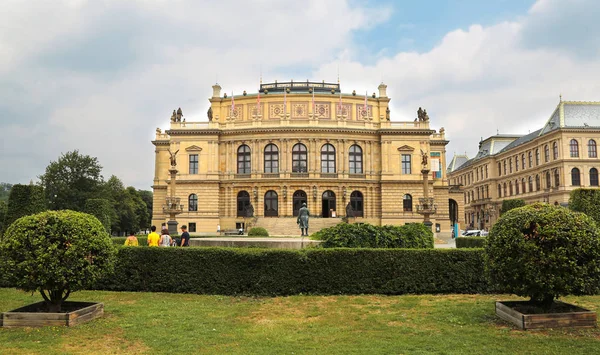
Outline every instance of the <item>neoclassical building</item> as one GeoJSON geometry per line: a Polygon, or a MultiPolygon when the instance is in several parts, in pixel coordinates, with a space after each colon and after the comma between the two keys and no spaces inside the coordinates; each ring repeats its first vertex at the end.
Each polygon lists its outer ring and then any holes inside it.
{"type": "Polygon", "coordinates": [[[466,160],[464,156],[455,157],[449,167],[448,175],[450,180],[450,185],[461,190],[463,194],[464,212],[464,225],[472,225],[475,229],[489,228],[498,218],[502,200],[520,198],[527,203],[542,202],[567,205],[571,190],[582,187],[599,187],[598,172],[600,165],[597,145],[600,140],[600,102],[588,102],[566,101],[561,100],[545,125],[540,129],[526,135],[494,135],[480,142],[478,154],[472,159],[466,160]]]}
{"type": "Polygon", "coordinates": [[[418,213],[419,201],[424,195],[422,167],[423,155],[430,170],[427,187],[429,196],[434,197],[437,210],[431,218],[435,228],[443,232],[450,232],[450,208],[458,216],[459,208],[448,189],[445,165],[447,141],[442,127],[439,133],[431,129],[428,114],[420,110],[418,119],[402,122],[392,121],[385,84],[378,85],[378,94],[341,93],[339,84],[309,81],[261,84],[258,93],[245,93],[232,97],[222,92],[218,84],[214,85],[206,120],[193,122],[184,118],[181,110],[173,112],[169,129],[164,132],[158,129],[154,140],[155,160],[153,225],[160,225],[169,219],[166,199],[173,195],[179,205],[178,224],[187,224],[192,233],[215,232],[218,224],[224,230],[249,225],[264,226],[273,234],[297,234],[296,215],[302,204],[306,202],[311,213],[311,231],[336,223],[351,210],[351,222],[366,222],[374,224],[400,224],[423,221],[423,216],[418,213]],[[171,154],[175,154],[176,172],[172,168],[171,154]],[[169,169],[177,175],[173,183],[169,169]],[[248,219],[250,209],[256,218],[248,219]]]}

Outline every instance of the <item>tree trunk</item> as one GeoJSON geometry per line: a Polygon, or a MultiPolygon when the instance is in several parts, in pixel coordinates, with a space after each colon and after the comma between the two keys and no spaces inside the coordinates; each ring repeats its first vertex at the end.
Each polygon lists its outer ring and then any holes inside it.
{"type": "Polygon", "coordinates": [[[46,306],[49,313],[60,313],[61,311],[62,304],[68,297],[70,293],[70,290],[58,289],[60,290],[40,290],[40,292],[45,301],[46,306]]]}

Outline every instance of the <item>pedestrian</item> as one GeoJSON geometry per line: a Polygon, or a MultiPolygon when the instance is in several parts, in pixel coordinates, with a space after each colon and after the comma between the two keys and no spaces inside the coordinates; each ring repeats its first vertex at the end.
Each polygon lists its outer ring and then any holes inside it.
{"type": "Polygon", "coordinates": [[[125,246],[137,246],[139,245],[137,237],[135,237],[134,232],[130,232],[130,234],[126,239],[124,243],[125,246]]]}
{"type": "Polygon", "coordinates": [[[180,246],[184,247],[188,247],[189,246],[189,242],[190,236],[188,232],[187,231],[187,227],[186,225],[182,225],[181,230],[182,230],[180,246]]]}
{"type": "Polygon", "coordinates": [[[220,224],[217,224],[217,234],[220,235],[221,235],[221,229],[220,224]]]}
{"type": "Polygon", "coordinates": [[[172,244],[172,239],[167,229],[163,229],[159,245],[161,247],[170,247],[172,244]]]}
{"type": "Polygon", "coordinates": [[[153,247],[158,247],[160,239],[160,237],[158,233],[156,233],[156,226],[152,226],[151,228],[151,232],[148,236],[147,238],[147,242],[148,246],[153,247]]]}

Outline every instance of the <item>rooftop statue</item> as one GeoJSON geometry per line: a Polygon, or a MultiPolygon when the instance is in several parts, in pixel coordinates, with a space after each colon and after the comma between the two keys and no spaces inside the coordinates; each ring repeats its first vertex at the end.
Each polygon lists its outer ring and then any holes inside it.
{"type": "Polygon", "coordinates": [[[209,107],[208,111],[207,112],[207,116],[209,121],[212,121],[213,118],[212,107],[209,107]]]}
{"type": "Polygon", "coordinates": [[[389,106],[386,110],[386,118],[389,122],[390,118],[390,110],[389,106]]]}
{"type": "Polygon", "coordinates": [[[173,112],[171,118],[171,122],[176,122],[176,110],[173,110],[173,112]]]}
{"type": "Polygon", "coordinates": [[[420,122],[425,122],[429,121],[429,117],[426,110],[423,110],[420,106],[417,112],[418,118],[419,123],[420,122]]]}
{"type": "Polygon", "coordinates": [[[181,108],[178,108],[178,109],[176,113],[176,122],[181,122],[182,116],[182,112],[181,108]]]}

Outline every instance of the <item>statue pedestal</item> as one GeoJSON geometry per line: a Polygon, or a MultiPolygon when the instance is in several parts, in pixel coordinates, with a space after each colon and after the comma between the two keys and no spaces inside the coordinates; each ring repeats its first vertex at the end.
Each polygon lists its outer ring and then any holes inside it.
{"type": "Polygon", "coordinates": [[[178,222],[175,220],[170,220],[167,222],[169,234],[172,236],[178,234],[177,225],[178,227],[178,222]]]}

